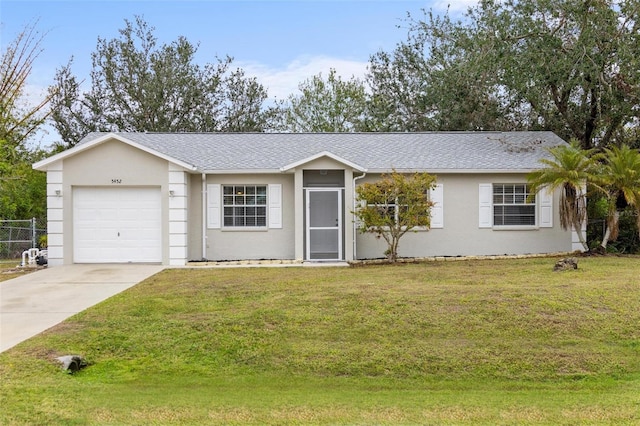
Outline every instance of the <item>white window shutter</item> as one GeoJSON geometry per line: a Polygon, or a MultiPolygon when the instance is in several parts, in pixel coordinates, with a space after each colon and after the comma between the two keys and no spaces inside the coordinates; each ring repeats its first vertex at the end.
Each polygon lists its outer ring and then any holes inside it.
{"type": "Polygon", "coordinates": [[[221,225],[221,184],[208,184],[207,187],[207,227],[210,229],[219,229],[221,225]]]}
{"type": "Polygon", "coordinates": [[[443,184],[437,184],[434,188],[430,190],[429,194],[430,200],[434,203],[431,209],[431,228],[444,228],[444,220],[443,199],[444,201],[443,192],[443,184]]]}
{"type": "Polygon", "coordinates": [[[492,184],[488,183],[480,183],[479,186],[479,228],[491,228],[493,224],[492,215],[492,203],[493,193],[492,184]]]}
{"type": "Polygon", "coordinates": [[[282,217],[282,184],[271,184],[268,186],[269,192],[269,228],[283,228],[282,217]]]}
{"type": "Polygon", "coordinates": [[[553,227],[553,192],[545,187],[540,190],[537,195],[539,199],[539,227],[553,227]]]}

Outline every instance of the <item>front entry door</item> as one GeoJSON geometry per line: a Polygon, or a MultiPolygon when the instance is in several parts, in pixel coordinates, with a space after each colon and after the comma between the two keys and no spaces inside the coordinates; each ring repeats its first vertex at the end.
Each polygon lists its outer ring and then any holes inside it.
{"type": "Polygon", "coordinates": [[[306,217],[307,230],[306,231],[306,258],[309,260],[343,260],[342,247],[342,189],[307,189],[306,198],[307,202],[306,217]]]}

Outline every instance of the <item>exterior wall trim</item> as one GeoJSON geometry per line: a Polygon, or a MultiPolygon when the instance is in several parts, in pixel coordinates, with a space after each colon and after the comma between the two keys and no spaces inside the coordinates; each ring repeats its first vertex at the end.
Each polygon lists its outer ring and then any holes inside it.
{"type": "Polygon", "coordinates": [[[188,224],[188,201],[187,197],[188,191],[188,178],[187,174],[184,170],[169,162],[168,178],[169,202],[169,266],[183,266],[187,264],[188,224]]]}
{"type": "Polygon", "coordinates": [[[47,197],[47,217],[48,265],[53,266],[63,265],[64,261],[64,197],[71,194],[63,194],[63,161],[61,160],[49,165],[47,171],[47,187],[46,191],[47,197]]]}

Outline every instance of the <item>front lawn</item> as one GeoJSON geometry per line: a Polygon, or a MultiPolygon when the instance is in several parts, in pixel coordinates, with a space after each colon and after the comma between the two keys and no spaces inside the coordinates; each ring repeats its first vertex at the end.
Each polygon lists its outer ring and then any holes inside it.
{"type": "Polygon", "coordinates": [[[640,257],[595,257],[579,259],[578,271],[551,272],[555,259],[489,260],[339,268],[169,269],[32,339],[0,354],[1,394],[0,424],[94,424],[98,425],[199,424],[510,424],[640,424],[640,257]],[[90,366],[75,375],[63,373],[51,360],[65,354],[83,354],[90,366]]]}

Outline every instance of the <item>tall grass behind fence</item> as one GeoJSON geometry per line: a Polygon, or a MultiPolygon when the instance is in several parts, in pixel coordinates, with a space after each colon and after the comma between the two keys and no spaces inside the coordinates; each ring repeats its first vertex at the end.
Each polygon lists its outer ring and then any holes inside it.
{"type": "Polygon", "coordinates": [[[17,259],[21,257],[23,251],[35,247],[39,247],[39,241],[41,236],[46,235],[46,225],[44,221],[40,221],[35,218],[25,220],[0,220],[0,259],[17,259]]]}

